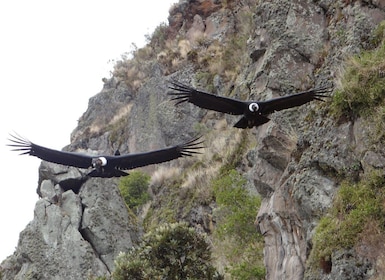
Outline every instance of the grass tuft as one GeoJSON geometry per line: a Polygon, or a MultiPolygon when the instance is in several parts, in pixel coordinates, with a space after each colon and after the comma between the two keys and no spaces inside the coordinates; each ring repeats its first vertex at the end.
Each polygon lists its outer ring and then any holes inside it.
{"type": "Polygon", "coordinates": [[[316,229],[313,239],[314,244],[309,261],[312,267],[325,262],[330,262],[332,258],[332,254],[341,249],[353,249],[364,240],[363,231],[368,236],[379,233],[383,243],[385,240],[385,179],[382,174],[374,172],[354,185],[348,181],[343,182],[336,196],[332,207],[328,215],[321,219],[316,229]],[[375,232],[368,232],[367,229],[374,229],[375,232]],[[373,227],[374,222],[377,226],[373,227]]]}

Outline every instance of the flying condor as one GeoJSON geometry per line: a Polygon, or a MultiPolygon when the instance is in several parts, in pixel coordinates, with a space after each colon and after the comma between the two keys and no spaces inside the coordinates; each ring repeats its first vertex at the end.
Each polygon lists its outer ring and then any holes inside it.
{"type": "Polygon", "coordinates": [[[167,94],[173,96],[172,100],[178,101],[175,105],[185,102],[189,102],[199,107],[224,113],[235,115],[243,115],[242,118],[233,126],[241,129],[256,127],[268,122],[270,119],[266,116],[275,111],[278,111],[302,105],[314,100],[324,101],[320,98],[328,96],[322,94],[332,91],[330,89],[325,87],[321,88],[316,88],[290,95],[276,98],[265,101],[242,101],[230,98],[218,96],[202,91],[196,89],[176,81],[172,81],[169,87],[172,91],[167,94]]]}
{"type": "Polygon", "coordinates": [[[54,163],[86,169],[93,168],[87,175],[90,177],[99,177],[106,178],[126,176],[129,174],[121,170],[127,170],[145,166],[170,161],[185,156],[191,156],[198,153],[196,150],[202,148],[200,138],[199,136],[183,144],[153,151],[134,154],[121,155],[117,154],[113,156],[104,155],[100,156],[94,156],[71,152],[61,151],[50,149],[33,143],[19,136],[9,135],[12,137],[8,140],[13,143],[7,145],[14,148],[13,151],[20,151],[22,156],[25,154],[38,157],[43,160],[54,163]]]}

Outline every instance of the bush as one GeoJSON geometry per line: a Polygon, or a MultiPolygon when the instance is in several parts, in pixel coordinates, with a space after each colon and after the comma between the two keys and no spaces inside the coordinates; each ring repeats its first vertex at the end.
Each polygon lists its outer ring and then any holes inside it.
{"type": "Polygon", "coordinates": [[[261,200],[259,196],[251,196],[245,188],[246,180],[236,170],[232,170],[225,176],[223,176],[213,182],[213,186],[217,204],[218,204],[220,213],[220,221],[218,228],[220,235],[231,235],[237,237],[242,242],[248,242],[254,240],[258,234],[257,233],[256,228],[253,222],[254,221],[261,203],[261,200]]]}
{"type": "Polygon", "coordinates": [[[352,184],[347,181],[343,182],[339,190],[329,214],[321,219],[316,229],[313,240],[314,246],[310,257],[313,264],[331,260],[332,253],[340,249],[352,249],[360,240],[362,233],[369,223],[375,223],[382,226],[382,228],[376,229],[384,233],[385,219],[385,209],[384,205],[385,197],[385,178],[379,174],[374,173],[356,184],[352,184]]]}
{"type": "Polygon", "coordinates": [[[119,280],[124,279],[223,279],[211,264],[211,253],[210,248],[203,235],[197,233],[194,229],[189,227],[184,223],[175,223],[162,226],[146,234],[140,247],[132,250],[127,253],[121,253],[115,261],[115,270],[113,274],[113,279],[119,280]]]}
{"type": "Polygon", "coordinates": [[[121,178],[118,186],[122,196],[127,205],[131,209],[135,209],[150,200],[150,196],[148,190],[150,179],[149,175],[140,171],[134,171],[129,173],[130,175],[121,178]]]}
{"type": "MultiPolygon", "coordinates": [[[[377,106],[383,106],[385,97],[385,45],[383,32],[382,31],[381,42],[376,49],[363,51],[358,55],[350,59],[347,64],[341,79],[341,88],[335,92],[332,105],[332,113],[338,118],[342,116],[353,118],[362,116],[366,117],[375,113],[373,109],[377,106]]],[[[385,24],[381,24],[378,30],[383,30],[385,24]]],[[[381,40],[380,39],[379,35],[375,35],[377,41],[381,40]]],[[[381,32],[373,32],[376,34],[381,32]]]]}
{"type": "Polygon", "coordinates": [[[216,233],[222,242],[218,246],[223,254],[224,254],[231,264],[226,271],[231,275],[231,279],[265,279],[265,272],[262,252],[263,248],[263,240],[261,234],[257,232],[254,221],[261,203],[260,196],[251,195],[245,187],[247,181],[234,169],[230,170],[222,169],[221,176],[212,182],[215,195],[219,210],[217,210],[217,226],[216,233]]]}

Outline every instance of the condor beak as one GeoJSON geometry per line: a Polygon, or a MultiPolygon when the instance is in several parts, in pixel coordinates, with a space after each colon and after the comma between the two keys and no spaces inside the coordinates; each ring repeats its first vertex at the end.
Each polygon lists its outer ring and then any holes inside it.
{"type": "Polygon", "coordinates": [[[97,169],[101,167],[102,166],[102,162],[100,158],[96,158],[92,160],[92,166],[93,168],[97,168],[97,169]]]}
{"type": "Polygon", "coordinates": [[[106,166],[107,164],[107,159],[104,157],[100,157],[96,158],[93,158],[92,161],[92,165],[93,167],[98,169],[102,167],[102,166],[106,166]]]}

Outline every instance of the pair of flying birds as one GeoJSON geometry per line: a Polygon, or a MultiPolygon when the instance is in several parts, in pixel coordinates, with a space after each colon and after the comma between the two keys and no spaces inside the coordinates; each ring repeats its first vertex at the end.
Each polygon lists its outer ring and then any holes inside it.
{"type": "MultiPolygon", "coordinates": [[[[19,151],[23,154],[34,156],[49,162],[86,169],[92,168],[87,177],[100,177],[104,178],[119,177],[129,175],[122,170],[128,170],[149,165],[170,161],[185,156],[191,156],[198,153],[196,150],[201,149],[203,141],[198,137],[182,144],[158,150],[148,152],[133,154],[121,155],[117,153],[113,156],[104,155],[100,156],[94,156],[77,153],[54,150],[33,143],[28,140],[18,136],[11,135],[10,144],[14,151],[19,151]]],[[[171,90],[168,94],[172,96],[172,100],[177,101],[176,105],[181,103],[188,102],[202,108],[224,113],[235,115],[242,115],[241,119],[233,126],[241,129],[257,127],[269,121],[268,115],[274,112],[302,105],[311,101],[316,100],[323,101],[322,98],[327,97],[325,93],[330,92],[329,88],[318,88],[312,89],[291,95],[272,99],[265,101],[244,101],[218,96],[198,90],[176,81],[172,81],[170,88],[171,90]]]]}

